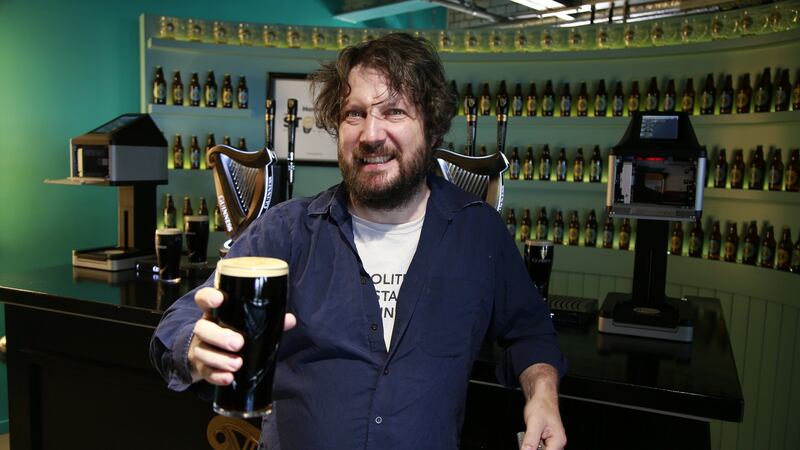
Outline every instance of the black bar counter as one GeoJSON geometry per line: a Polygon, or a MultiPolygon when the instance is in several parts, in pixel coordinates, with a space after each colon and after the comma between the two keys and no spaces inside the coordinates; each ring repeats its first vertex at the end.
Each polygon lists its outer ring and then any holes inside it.
{"type": "MultiPolygon", "coordinates": [[[[148,347],[150,337],[165,308],[205,278],[186,276],[181,284],[169,285],[129,272],[111,273],[63,265],[24,272],[0,274],[0,301],[6,304],[11,445],[14,450],[51,449],[65,450],[102,448],[129,449],[207,448],[206,425],[212,417],[211,406],[188,393],[170,393],[149,362],[148,347]]],[[[569,441],[567,449],[602,448],[709,449],[709,420],[742,421],[744,403],[728,334],[718,300],[692,297],[696,328],[694,343],[684,344],[598,333],[595,326],[559,329],[559,341],[570,365],[560,387],[561,410],[569,441]]],[[[463,449],[516,449],[515,432],[523,430],[521,392],[498,386],[493,372],[500,350],[487,344],[475,365],[469,392],[462,444],[463,449]]]]}

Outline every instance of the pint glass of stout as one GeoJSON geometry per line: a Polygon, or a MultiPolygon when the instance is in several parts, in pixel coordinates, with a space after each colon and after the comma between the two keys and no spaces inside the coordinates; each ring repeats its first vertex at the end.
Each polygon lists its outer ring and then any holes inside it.
{"type": "Polygon", "coordinates": [[[272,390],[276,359],[286,308],[288,264],[280,259],[257,257],[222,258],[217,265],[215,287],[223,293],[224,299],[221,305],[212,312],[213,318],[220,326],[234,330],[244,336],[244,345],[238,353],[243,361],[242,367],[234,374],[234,380],[229,386],[216,386],[213,407],[214,411],[220,415],[248,418],[263,416],[272,413],[272,390]]]}
{"type": "Polygon", "coordinates": [[[157,263],[159,270],[159,279],[164,282],[171,283],[176,283],[180,281],[180,264],[182,245],[182,233],[180,229],[176,228],[163,228],[156,230],[155,239],[155,246],[157,263]]]}
{"type": "Polygon", "coordinates": [[[207,251],[209,236],[209,219],[207,215],[191,215],[185,217],[186,230],[185,231],[189,262],[195,264],[201,264],[207,262],[207,251]]]}
{"type": "Polygon", "coordinates": [[[525,242],[524,255],[524,260],[530,276],[534,284],[540,293],[544,301],[547,302],[549,298],[548,292],[550,275],[552,270],[554,245],[552,241],[540,240],[528,240],[525,242]]]}

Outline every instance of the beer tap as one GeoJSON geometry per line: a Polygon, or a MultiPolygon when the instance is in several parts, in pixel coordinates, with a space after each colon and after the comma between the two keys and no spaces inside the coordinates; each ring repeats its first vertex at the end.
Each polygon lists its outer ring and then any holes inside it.
{"type": "Polygon", "coordinates": [[[478,107],[476,100],[472,92],[472,88],[471,84],[468,84],[464,99],[464,108],[467,124],[467,136],[465,152],[467,156],[475,156],[477,127],[478,107]]]}
{"type": "Polygon", "coordinates": [[[497,118],[497,151],[500,153],[504,153],[506,140],[509,104],[508,100],[508,96],[505,89],[505,82],[502,82],[500,91],[497,96],[496,112],[497,118]]]}
{"type": "Polygon", "coordinates": [[[287,182],[287,199],[291,199],[293,190],[295,164],[294,166],[296,131],[299,120],[297,117],[297,100],[293,98],[289,98],[287,104],[287,113],[284,119],[285,124],[288,129],[287,169],[288,173],[287,182]]]}
{"type": "Polygon", "coordinates": [[[266,148],[274,151],[275,125],[275,103],[273,99],[267,97],[265,105],[266,141],[266,148]]]}

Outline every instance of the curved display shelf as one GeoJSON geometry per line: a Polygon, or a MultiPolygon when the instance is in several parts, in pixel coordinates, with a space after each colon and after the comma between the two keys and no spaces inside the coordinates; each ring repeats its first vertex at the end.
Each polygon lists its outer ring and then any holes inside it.
{"type": "Polygon", "coordinates": [[[151,104],[147,104],[147,112],[151,114],[179,115],[201,117],[227,118],[234,119],[247,119],[254,117],[252,109],[227,108],[217,107],[216,108],[199,106],[195,107],[189,106],[151,104]]]}

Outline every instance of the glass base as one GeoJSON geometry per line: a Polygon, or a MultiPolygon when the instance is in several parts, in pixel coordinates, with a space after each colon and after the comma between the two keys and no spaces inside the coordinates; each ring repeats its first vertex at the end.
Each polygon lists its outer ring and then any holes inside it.
{"type": "Polygon", "coordinates": [[[228,410],[220,407],[215,403],[213,407],[214,412],[220,415],[231,417],[241,418],[246,419],[254,418],[266,416],[272,414],[272,406],[271,404],[262,409],[253,411],[240,411],[228,410]]]}

